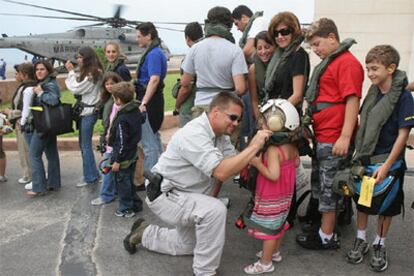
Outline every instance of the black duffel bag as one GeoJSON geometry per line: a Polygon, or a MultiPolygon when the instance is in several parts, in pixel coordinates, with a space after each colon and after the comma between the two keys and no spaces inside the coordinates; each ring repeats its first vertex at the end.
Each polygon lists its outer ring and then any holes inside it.
{"type": "Polygon", "coordinates": [[[31,107],[32,111],[34,126],[38,133],[47,134],[51,134],[58,135],[73,132],[72,117],[72,108],[71,104],[61,103],[55,106],[51,106],[44,104],[37,106],[31,107]]]}

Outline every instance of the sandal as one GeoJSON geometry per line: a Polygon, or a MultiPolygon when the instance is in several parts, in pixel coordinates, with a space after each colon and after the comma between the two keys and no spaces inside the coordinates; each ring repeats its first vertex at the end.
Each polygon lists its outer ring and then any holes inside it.
{"type": "MultiPolygon", "coordinates": [[[[280,251],[278,251],[274,253],[273,252],[272,259],[275,262],[280,262],[282,261],[282,257],[280,253],[280,251]]],[[[256,256],[259,258],[261,258],[263,254],[263,251],[260,251],[256,253],[256,256]]]]}
{"type": "Polygon", "coordinates": [[[270,265],[265,265],[260,262],[260,260],[258,260],[258,261],[244,268],[244,272],[248,274],[256,274],[269,273],[274,271],[274,267],[272,263],[268,264],[270,265]]]}
{"type": "Polygon", "coordinates": [[[44,195],[44,193],[40,192],[27,191],[26,194],[28,196],[33,198],[36,197],[44,195]]]}

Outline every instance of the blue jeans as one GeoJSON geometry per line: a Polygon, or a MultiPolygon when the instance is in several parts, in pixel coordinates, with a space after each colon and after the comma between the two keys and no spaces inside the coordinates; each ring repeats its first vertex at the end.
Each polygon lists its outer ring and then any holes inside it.
{"type": "Polygon", "coordinates": [[[247,148],[247,142],[250,137],[252,137],[252,135],[254,131],[255,125],[251,103],[250,93],[248,90],[242,97],[243,102],[245,107],[244,106],[242,117],[242,123],[240,135],[240,150],[243,150],[246,146],[247,148]]]}
{"type": "Polygon", "coordinates": [[[143,203],[136,193],[136,189],[133,181],[136,163],[134,162],[130,167],[125,169],[121,169],[117,173],[113,172],[113,181],[115,185],[118,192],[119,200],[119,204],[118,211],[123,211],[128,209],[137,212],[141,211],[143,203]]]}
{"type": "Polygon", "coordinates": [[[29,147],[29,156],[31,161],[32,167],[32,192],[46,192],[50,188],[59,189],[61,186],[60,169],[59,156],[57,146],[57,139],[56,135],[46,135],[45,137],[41,137],[35,130],[32,136],[29,147]],[[42,158],[43,152],[45,153],[48,162],[48,177],[46,180],[44,166],[42,158]]]}
{"type": "Polygon", "coordinates": [[[26,141],[29,147],[30,147],[31,140],[33,136],[33,132],[24,132],[23,134],[26,141]]]}
{"type": "MultiPolygon", "coordinates": [[[[100,189],[100,196],[104,202],[110,202],[114,200],[116,196],[116,192],[117,193],[115,184],[113,181],[113,174],[111,169],[107,174],[103,174],[103,180],[102,185],[100,189]]],[[[104,164],[110,164],[110,159],[112,155],[112,154],[106,152],[103,156],[103,159],[107,159],[107,161],[104,161],[104,164]]]]}
{"type": "Polygon", "coordinates": [[[92,183],[98,180],[99,176],[99,172],[98,172],[95,160],[92,143],[93,129],[98,117],[97,114],[91,114],[93,115],[82,116],[80,120],[79,129],[79,143],[81,151],[83,164],[83,173],[84,181],[88,183],[92,183]]]}
{"type": "Polygon", "coordinates": [[[159,158],[163,151],[159,132],[154,133],[152,129],[146,113],[142,114],[146,117],[145,122],[142,126],[142,136],[141,141],[143,149],[144,155],[144,170],[147,171],[151,170],[153,166],[157,163],[159,158]]]}

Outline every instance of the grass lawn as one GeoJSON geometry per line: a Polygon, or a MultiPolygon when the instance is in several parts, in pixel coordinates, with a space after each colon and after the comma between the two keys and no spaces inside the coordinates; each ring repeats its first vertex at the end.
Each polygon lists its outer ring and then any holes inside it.
{"type": "MultiPolygon", "coordinates": [[[[171,94],[171,90],[176,81],[179,76],[178,72],[173,74],[167,74],[165,81],[164,95],[165,105],[165,111],[173,111],[175,104],[175,100],[171,94]]],[[[69,103],[74,104],[75,100],[72,93],[67,90],[62,92],[61,101],[64,103],[69,103]]],[[[99,121],[95,124],[94,131],[95,134],[101,133],[103,129],[102,128],[101,120],[97,120],[99,121]]],[[[69,137],[78,136],[78,131],[76,130],[75,132],[62,135],[59,137],[69,137]]],[[[5,108],[10,108],[11,104],[9,102],[4,104],[0,105],[0,110],[3,110],[5,108]]],[[[11,133],[3,137],[15,137],[15,133],[11,133]]]]}

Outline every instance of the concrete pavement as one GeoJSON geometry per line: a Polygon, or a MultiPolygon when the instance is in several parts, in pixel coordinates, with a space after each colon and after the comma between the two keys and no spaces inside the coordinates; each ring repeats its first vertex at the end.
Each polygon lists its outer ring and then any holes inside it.
{"type": "MultiPolygon", "coordinates": [[[[20,177],[17,152],[7,152],[8,165],[7,172],[10,181],[0,184],[0,275],[143,275],[192,275],[192,256],[175,257],[154,253],[141,248],[135,255],[130,255],[122,248],[122,241],[136,218],[119,218],[114,215],[118,202],[98,207],[91,206],[89,201],[98,195],[99,187],[76,188],[75,184],[81,176],[81,158],[79,152],[61,152],[62,188],[57,192],[51,192],[45,196],[32,199],[26,196],[23,186],[16,181],[20,177]]],[[[343,258],[352,244],[355,226],[348,226],[340,229],[342,233],[342,249],[335,251],[321,251],[317,252],[305,250],[299,247],[294,240],[299,227],[295,226],[292,230],[287,232],[281,249],[283,261],[276,265],[276,271],[272,275],[376,275],[368,270],[368,260],[357,266],[347,264],[343,258]]],[[[225,183],[221,196],[231,197],[233,204],[228,213],[226,243],[218,275],[244,275],[242,268],[256,260],[255,253],[261,249],[260,242],[247,236],[246,231],[241,231],[234,227],[234,222],[244,207],[248,199],[248,193],[232,183],[225,183]]],[[[407,177],[405,186],[406,194],[406,211],[404,219],[400,216],[394,219],[387,242],[390,263],[390,267],[383,275],[411,275],[414,268],[412,257],[414,253],[414,210],[409,208],[414,198],[414,177],[407,177]]],[[[161,223],[146,207],[137,217],[143,217],[150,222],[161,223]]],[[[373,238],[374,223],[372,219],[368,231],[368,238],[373,238]]],[[[144,191],[139,194],[144,199],[144,191]]]]}

